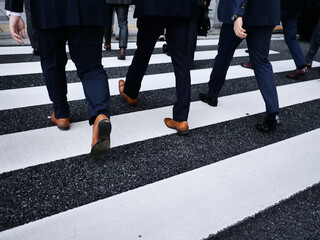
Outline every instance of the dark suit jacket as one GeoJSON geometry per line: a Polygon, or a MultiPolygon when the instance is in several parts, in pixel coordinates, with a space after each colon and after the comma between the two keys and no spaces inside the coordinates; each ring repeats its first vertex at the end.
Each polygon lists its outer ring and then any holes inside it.
{"type": "Polygon", "coordinates": [[[191,18],[195,15],[196,7],[197,0],[134,0],[135,8],[134,17],[136,18],[149,16],[168,17],[191,18]]]}
{"type": "Polygon", "coordinates": [[[204,0],[197,0],[197,5],[200,6],[204,6],[204,0]]]}
{"type": "Polygon", "coordinates": [[[220,0],[218,8],[218,20],[224,23],[233,24],[232,17],[234,15],[242,16],[243,18],[244,24],[259,26],[274,26],[280,24],[280,0],[220,0]]]}
{"type": "Polygon", "coordinates": [[[297,13],[302,11],[303,9],[304,4],[304,0],[281,0],[281,11],[289,12],[293,13],[297,13]]]}
{"type": "MultiPolygon", "coordinates": [[[[106,0],[37,0],[31,0],[31,7],[33,22],[36,28],[47,29],[60,27],[67,26],[104,26],[107,24],[106,11],[106,0]]],[[[23,0],[6,0],[5,5],[5,9],[16,12],[23,12],[23,0]]]]}

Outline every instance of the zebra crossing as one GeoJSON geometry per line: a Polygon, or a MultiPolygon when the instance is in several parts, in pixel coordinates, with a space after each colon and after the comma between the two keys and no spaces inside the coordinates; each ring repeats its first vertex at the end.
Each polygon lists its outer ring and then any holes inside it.
{"type": "MultiPolygon", "coordinates": [[[[213,108],[199,101],[198,94],[206,91],[213,60],[217,52],[217,39],[199,39],[192,71],[192,100],[188,122],[191,130],[188,136],[182,137],[164,125],[163,118],[172,116],[172,106],[175,100],[174,77],[169,57],[161,52],[162,43],[158,42],[142,85],[137,107],[130,107],[119,97],[118,80],[124,78],[135,48],[135,42],[129,43],[126,61],[117,61],[115,52],[103,53],[103,63],[109,76],[112,118],[111,150],[103,156],[96,158],[89,156],[92,130],[86,119],[86,105],[81,84],[75,78],[75,67],[70,60],[67,65],[68,77],[68,98],[71,108],[71,130],[63,132],[50,125],[51,105],[44,85],[40,83],[41,73],[39,59],[30,56],[31,50],[30,46],[16,47],[0,47],[0,112],[0,239],[152,239],[214,239],[221,234],[231,235],[232,229],[245,225],[268,209],[286,202],[319,187],[320,177],[320,118],[319,114],[320,100],[320,58],[315,61],[308,74],[298,81],[284,78],[285,74],[296,67],[281,37],[275,37],[272,41],[270,59],[275,75],[284,124],[275,133],[263,134],[255,131],[254,124],[263,118],[265,107],[252,70],[242,68],[239,63],[248,59],[245,42],[238,48],[228,72],[225,86],[217,108],[213,108]]],[[[313,239],[320,234],[318,229],[303,237],[313,239]]],[[[319,203],[313,213],[320,219],[319,203]]],[[[264,239],[257,234],[258,230],[252,229],[255,239],[264,239]]],[[[320,195],[314,195],[312,199],[317,199],[320,195]]],[[[317,220],[313,225],[320,226],[317,220]]]]}

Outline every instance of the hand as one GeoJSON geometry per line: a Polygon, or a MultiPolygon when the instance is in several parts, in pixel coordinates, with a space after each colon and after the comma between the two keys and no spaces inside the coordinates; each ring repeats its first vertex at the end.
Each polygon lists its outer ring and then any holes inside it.
{"type": "Polygon", "coordinates": [[[234,22],[234,31],[237,37],[241,38],[242,39],[246,38],[247,34],[246,35],[246,30],[242,28],[243,24],[243,20],[242,17],[238,17],[234,22]]]}
{"type": "Polygon", "coordinates": [[[12,38],[16,41],[22,45],[24,45],[22,38],[24,39],[26,38],[25,31],[25,26],[24,22],[20,16],[18,16],[10,15],[10,30],[12,38]]]}

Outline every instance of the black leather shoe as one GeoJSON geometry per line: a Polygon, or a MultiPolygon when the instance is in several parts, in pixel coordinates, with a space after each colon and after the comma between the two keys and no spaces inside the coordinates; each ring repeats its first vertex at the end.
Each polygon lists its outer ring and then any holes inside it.
{"type": "Polygon", "coordinates": [[[282,119],[280,115],[281,114],[277,114],[275,117],[277,123],[277,127],[278,126],[282,125],[282,119]]]}
{"type": "Polygon", "coordinates": [[[167,44],[163,44],[162,50],[163,52],[164,53],[168,56],[172,55],[169,53],[168,45],[167,44]]]}
{"type": "Polygon", "coordinates": [[[275,130],[277,126],[278,126],[282,124],[282,120],[280,116],[280,114],[268,114],[265,118],[263,122],[255,125],[256,129],[261,132],[267,133],[275,130]]]}
{"type": "Polygon", "coordinates": [[[38,56],[40,56],[40,52],[39,48],[34,48],[33,51],[33,55],[38,56]]]}
{"type": "Polygon", "coordinates": [[[104,49],[107,51],[111,51],[111,45],[109,44],[104,44],[104,49]]]}
{"type": "Polygon", "coordinates": [[[121,48],[119,51],[118,55],[118,59],[121,60],[125,60],[126,56],[126,53],[124,48],[121,48]]]}
{"type": "Polygon", "coordinates": [[[218,100],[216,99],[210,98],[208,94],[201,93],[200,92],[199,97],[201,101],[206,103],[210,105],[211,106],[212,106],[216,107],[218,103],[218,100]]]}

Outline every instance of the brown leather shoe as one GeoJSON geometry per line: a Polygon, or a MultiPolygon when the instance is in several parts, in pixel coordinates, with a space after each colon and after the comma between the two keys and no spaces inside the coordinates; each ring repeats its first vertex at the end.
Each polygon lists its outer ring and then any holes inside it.
{"type": "Polygon", "coordinates": [[[55,118],[55,113],[53,112],[51,117],[51,121],[61,130],[69,130],[70,126],[70,119],[68,118],[61,118],[59,119],[55,118]]]}
{"type": "Polygon", "coordinates": [[[107,116],[103,115],[105,114],[101,114],[97,116],[93,125],[92,143],[91,148],[91,155],[94,156],[98,156],[106,152],[110,147],[110,141],[111,125],[110,121],[107,116]]]}
{"type": "Polygon", "coordinates": [[[129,104],[133,106],[137,104],[138,100],[139,99],[133,99],[131,98],[126,94],[124,92],[125,81],[123,80],[119,80],[119,90],[120,94],[124,97],[129,104]]]}
{"type": "Polygon", "coordinates": [[[288,78],[293,79],[298,79],[298,77],[303,76],[308,72],[308,71],[307,67],[302,68],[304,69],[297,70],[299,69],[294,70],[294,72],[285,76],[288,78]]]}
{"type": "Polygon", "coordinates": [[[245,68],[253,69],[251,62],[246,62],[248,63],[241,63],[240,65],[245,68]]]}
{"type": "Polygon", "coordinates": [[[187,134],[189,129],[188,122],[186,121],[181,122],[173,120],[172,118],[165,118],[164,121],[167,127],[169,128],[176,129],[178,132],[178,134],[183,135],[187,134]]]}
{"type": "Polygon", "coordinates": [[[119,51],[118,55],[118,59],[121,60],[125,60],[126,55],[124,47],[123,49],[122,47],[119,51]]]}
{"type": "Polygon", "coordinates": [[[306,67],[310,69],[312,67],[312,63],[307,62],[306,65],[306,67]]]}

